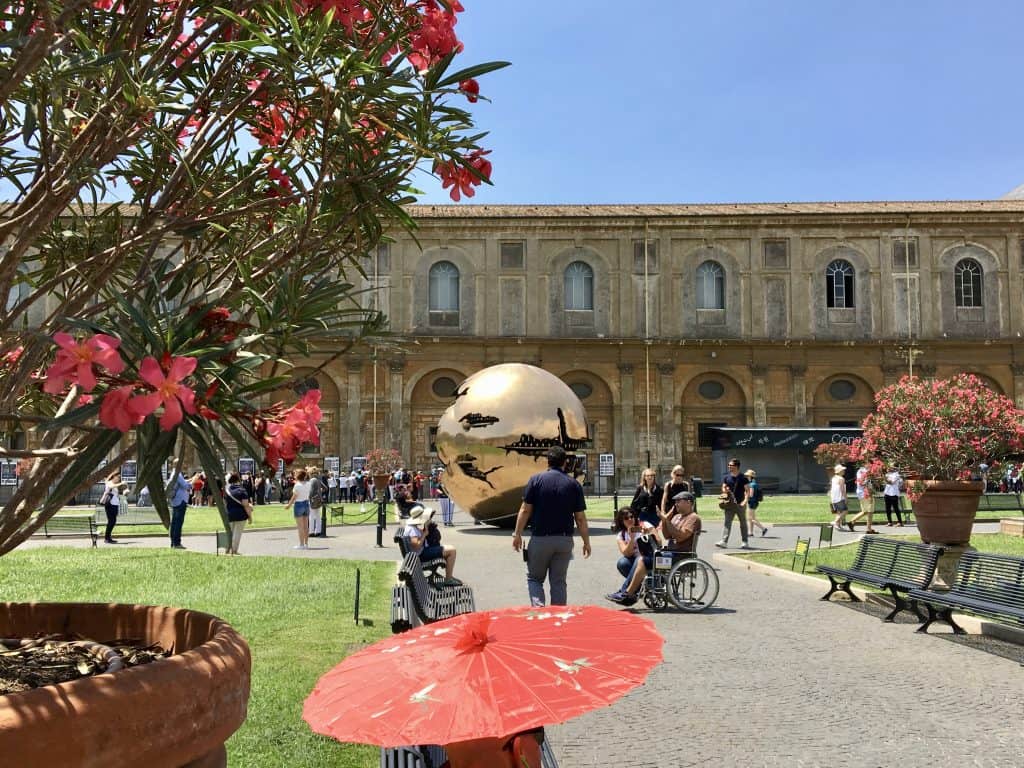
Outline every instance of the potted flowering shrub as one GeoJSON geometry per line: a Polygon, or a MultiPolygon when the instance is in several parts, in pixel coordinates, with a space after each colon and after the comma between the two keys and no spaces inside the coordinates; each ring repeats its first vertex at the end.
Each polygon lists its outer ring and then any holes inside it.
{"type": "Polygon", "coordinates": [[[970,478],[981,462],[991,465],[1006,457],[1024,451],[1024,413],[1008,398],[994,392],[974,375],[962,374],[945,380],[924,380],[909,376],[877,393],[875,411],[863,420],[864,433],[858,446],[858,458],[879,461],[910,479],[908,491],[922,540],[930,543],[967,544],[983,485],[970,478]]]}
{"type": "Polygon", "coordinates": [[[373,478],[375,493],[380,500],[392,474],[404,466],[404,461],[397,449],[388,449],[376,448],[367,453],[365,466],[367,471],[373,478]]]}

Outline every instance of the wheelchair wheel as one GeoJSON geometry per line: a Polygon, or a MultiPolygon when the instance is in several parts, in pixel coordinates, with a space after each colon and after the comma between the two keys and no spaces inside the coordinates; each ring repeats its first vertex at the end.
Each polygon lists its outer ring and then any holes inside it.
{"type": "Polygon", "coordinates": [[[643,596],[643,600],[646,606],[652,610],[659,612],[666,610],[669,606],[669,601],[667,595],[662,591],[655,592],[650,589],[646,589],[643,596]]]}
{"type": "Polygon", "coordinates": [[[719,586],[718,576],[709,563],[697,558],[681,560],[673,566],[668,578],[668,597],[676,607],[685,612],[700,612],[713,605],[718,596],[719,586]]]}

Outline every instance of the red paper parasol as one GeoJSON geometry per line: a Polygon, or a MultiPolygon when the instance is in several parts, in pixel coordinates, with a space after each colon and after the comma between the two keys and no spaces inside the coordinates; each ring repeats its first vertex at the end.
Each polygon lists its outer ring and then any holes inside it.
{"type": "Polygon", "coordinates": [[[303,717],[315,732],[346,742],[370,743],[386,747],[416,744],[446,744],[485,737],[500,737],[563,721],[612,702],[640,684],[661,659],[663,639],[650,621],[631,613],[590,606],[560,606],[544,609],[521,607],[462,615],[383,640],[349,657],[322,677],[304,704],[303,717]]]}

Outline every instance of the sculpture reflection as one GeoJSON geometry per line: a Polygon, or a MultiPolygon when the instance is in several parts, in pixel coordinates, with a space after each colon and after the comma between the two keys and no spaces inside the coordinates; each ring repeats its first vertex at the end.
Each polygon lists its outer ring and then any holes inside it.
{"type": "Polygon", "coordinates": [[[455,400],[440,418],[436,440],[438,457],[445,467],[443,484],[450,497],[477,520],[505,526],[512,526],[520,504],[524,487],[530,476],[546,468],[545,453],[550,446],[561,445],[570,455],[567,472],[577,465],[572,454],[590,444],[585,410],[579,399],[566,384],[552,374],[534,366],[512,363],[489,367],[471,376],[457,388],[455,400]]]}

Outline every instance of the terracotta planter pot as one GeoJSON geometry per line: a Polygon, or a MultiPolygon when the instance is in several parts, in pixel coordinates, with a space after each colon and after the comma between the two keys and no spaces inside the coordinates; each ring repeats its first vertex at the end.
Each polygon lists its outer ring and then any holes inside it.
{"type": "Polygon", "coordinates": [[[246,641],[225,622],[208,614],[177,608],[114,604],[56,603],[0,603],[0,637],[29,637],[41,633],[71,633],[98,640],[132,638],[173,650],[175,655],[151,664],[0,697],[0,763],[13,766],[74,766],[78,768],[108,768],[112,766],[143,766],[147,768],[218,768],[226,765],[225,741],[244,723],[250,690],[251,658],[246,641]]]}
{"type": "Polygon", "coordinates": [[[373,476],[374,490],[377,500],[383,500],[385,491],[389,483],[391,476],[390,474],[374,474],[373,476]]]}
{"type": "Polygon", "coordinates": [[[971,531],[983,488],[980,482],[924,480],[925,492],[912,506],[921,539],[926,543],[957,545],[964,545],[970,542],[971,531]]]}

